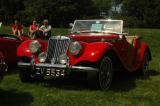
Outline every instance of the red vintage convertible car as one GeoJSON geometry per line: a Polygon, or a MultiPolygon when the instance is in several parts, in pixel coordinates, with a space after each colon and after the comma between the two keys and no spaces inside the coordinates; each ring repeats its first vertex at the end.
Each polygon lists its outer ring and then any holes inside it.
{"type": "Polygon", "coordinates": [[[17,54],[16,56],[17,48],[23,41],[30,39],[29,38],[24,36],[18,37],[14,35],[10,34],[0,34],[0,51],[3,53],[5,62],[8,64],[13,65],[11,64],[15,65],[17,60],[17,54]]]}
{"type": "Polygon", "coordinates": [[[28,39],[28,38],[24,36],[18,37],[14,35],[10,34],[0,34],[0,76],[3,76],[4,74],[4,70],[5,72],[8,68],[8,65],[12,66],[16,66],[17,62],[17,58],[16,51],[17,53],[17,48],[23,41],[28,39]]]}
{"type": "Polygon", "coordinates": [[[68,75],[73,72],[84,72],[88,74],[88,79],[94,83],[102,89],[108,89],[112,81],[113,75],[115,71],[119,71],[124,68],[127,71],[132,72],[139,71],[145,75],[148,70],[149,63],[151,60],[151,52],[149,46],[145,42],[140,40],[138,36],[129,36],[129,34],[123,33],[123,20],[115,20],[107,19],[105,20],[75,20],[74,24],[70,34],[67,36],[54,36],[50,38],[48,42],[40,40],[29,40],[24,42],[18,47],[17,54],[21,61],[19,61],[18,65],[20,68],[20,75],[21,81],[26,82],[31,81],[37,76],[42,76],[40,77],[49,76],[60,77],[64,77],[68,75]],[[91,80],[92,78],[96,78],[96,80],[91,80]],[[94,77],[90,75],[96,75],[94,77]]]}

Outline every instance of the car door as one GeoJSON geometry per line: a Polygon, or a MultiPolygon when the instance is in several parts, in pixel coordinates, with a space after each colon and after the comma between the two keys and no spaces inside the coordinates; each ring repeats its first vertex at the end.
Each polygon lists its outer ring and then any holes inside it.
{"type": "Polygon", "coordinates": [[[126,53],[128,46],[127,48],[127,43],[125,37],[123,37],[119,39],[113,44],[115,49],[116,49],[116,51],[118,55],[122,62],[123,61],[125,64],[127,59],[126,60],[127,51],[126,53]]]}
{"type": "Polygon", "coordinates": [[[125,66],[129,68],[133,68],[134,66],[135,61],[136,57],[136,48],[132,45],[134,44],[129,43],[126,39],[124,35],[123,38],[118,40],[115,44],[114,42],[114,47],[116,48],[116,52],[117,51],[119,56],[121,60],[124,64],[125,66]]]}
{"type": "Polygon", "coordinates": [[[133,44],[131,44],[127,42],[128,44],[127,43],[127,48],[126,52],[127,52],[126,58],[127,64],[129,68],[133,68],[134,66],[134,65],[136,58],[136,48],[134,48],[133,44]]]}

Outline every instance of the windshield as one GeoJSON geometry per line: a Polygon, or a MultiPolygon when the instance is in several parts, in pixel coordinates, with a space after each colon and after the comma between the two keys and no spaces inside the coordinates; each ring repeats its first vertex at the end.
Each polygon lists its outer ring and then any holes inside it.
{"type": "Polygon", "coordinates": [[[102,33],[100,32],[107,33],[117,33],[121,34],[123,29],[123,21],[121,20],[76,20],[74,23],[73,27],[71,32],[74,33],[82,33],[89,32],[102,33]]]}

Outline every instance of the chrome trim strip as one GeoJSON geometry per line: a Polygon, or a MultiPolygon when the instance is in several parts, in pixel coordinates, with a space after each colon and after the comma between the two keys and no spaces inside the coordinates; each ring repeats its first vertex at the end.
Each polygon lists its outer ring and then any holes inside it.
{"type": "Polygon", "coordinates": [[[73,71],[80,71],[87,72],[94,71],[98,72],[99,70],[97,68],[89,67],[77,66],[67,67],[66,65],[56,64],[45,64],[47,63],[43,64],[38,64],[32,65],[29,63],[18,62],[18,67],[30,67],[34,66],[36,68],[48,68],[63,69],[69,69],[73,71]]]}

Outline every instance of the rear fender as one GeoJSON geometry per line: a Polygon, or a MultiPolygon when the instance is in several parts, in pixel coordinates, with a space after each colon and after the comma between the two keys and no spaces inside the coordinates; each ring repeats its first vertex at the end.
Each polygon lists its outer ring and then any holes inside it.
{"type": "Polygon", "coordinates": [[[72,54],[68,53],[68,55],[70,59],[71,64],[74,65],[78,64],[78,63],[86,61],[89,62],[98,62],[103,57],[105,53],[111,49],[112,49],[112,44],[105,42],[88,43],[81,42],[81,43],[83,47],[82,53],[78,56],[73,56],[72,54]]]}
{"type": "Polygon", "coordinates": [[[139,59],[140,63],[143,63],[145,54],[147,51],[149,54],[149,58],[151,62],[152,59],[151,52],[149,47],[145,42],[141,42],[141,45],[138,51],[138,53],[140,57],[139,59]]]}

